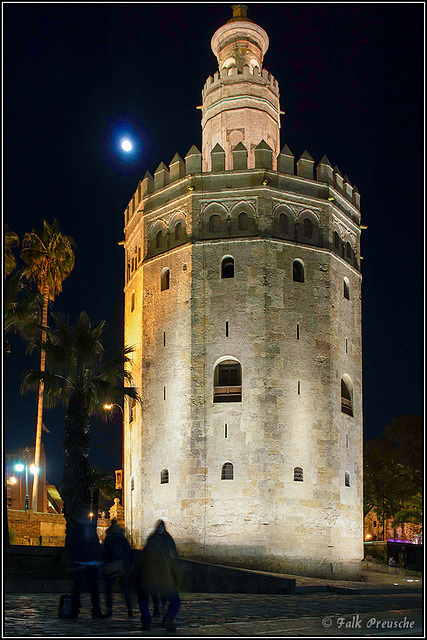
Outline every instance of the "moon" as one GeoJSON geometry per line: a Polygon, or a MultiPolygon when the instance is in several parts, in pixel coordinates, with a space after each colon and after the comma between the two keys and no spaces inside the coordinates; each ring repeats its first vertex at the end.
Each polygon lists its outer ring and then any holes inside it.
{"type": "Polygon", "coordinates": [[[124,139],[121,144],[122,149],[127,152],[131,151],[132,147],[132,143],[128,139],[124,139]]]}

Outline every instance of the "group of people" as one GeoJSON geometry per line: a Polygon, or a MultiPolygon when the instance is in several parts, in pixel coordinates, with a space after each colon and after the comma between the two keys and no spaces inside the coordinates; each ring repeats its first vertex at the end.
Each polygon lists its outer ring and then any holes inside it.
{"type": "Polygon", "coordinates": [[[113,587],[116,580],[120,580],[123,591],[129,617],[133,616],[131,591],[136,591],[143,630],[149,630],[152,619],[149,608],[150,597],[153,604],[153,616],[160,617],[160,602],[166,611],[161,624],[168,631],[176,631],[174,619],[180,607],[180,600],[177,587],[177,551],[173,538],[167,531],[163,520],[158,521],[154,530],[148,538],[146,544],[141,553],[136,553],[129,544],[122,530],[114,519],[107,530],[104,544],[100,544],[95,523],[90,520],[87,509],[83,509],[79,517],[67,536],[67,546],[70,562],[70,576],[73,582],[71,598],[71,618],[77,618],[81,609],[80,595],[86,580],[91,594],[92,618],[104,618],[111,617],[113,613],[113,587]],[[99,583],[100,578],[105,579],[106,611],[102,612],[100,604],[99,583]]]}

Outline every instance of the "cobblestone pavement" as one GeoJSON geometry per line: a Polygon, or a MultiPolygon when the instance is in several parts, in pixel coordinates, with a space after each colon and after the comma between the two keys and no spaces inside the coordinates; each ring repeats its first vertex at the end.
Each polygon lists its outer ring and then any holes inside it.
{"type": "Polygon", "coordinates": [[[98,636],[102,637],[153,636],[211,636],[224,637],[235,636],[248,637],[307,636],[386,635],[395,637],[422,636],[422,594],[408,591],[407,593],[389,593],[365,594],[307,593],[291,595],[197,594],[181,594],[182,605],[176,619],[177,632],[168,634],[160,626],[160,619],[153,619],[152,629],[148,632],[142,631],[137,605],[134,618],[128,618],[121,594],[115,594],[113,617],[105,620],[92,620],[90,616],[90,594],[83,594],[81,615],[77,620],[58,619],[59,594],[9,594],[4,596],[4,618],[3,637],[69,637],[98,636]]]}

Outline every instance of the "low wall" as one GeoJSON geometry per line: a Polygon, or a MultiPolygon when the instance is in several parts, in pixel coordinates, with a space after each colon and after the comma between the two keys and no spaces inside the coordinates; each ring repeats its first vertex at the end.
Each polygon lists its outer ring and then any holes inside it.
{"type": "MultiPolygon", "coordinates": [[[[21,546],[14,545],[4,548],[4,588],[6,593],[25,593],[38,592],[55,593],[71,591],[71,582],[68,577],[67,569],[68,565],[66,552],[64,548],[21,546]]],[[[178,558],[178,587],[181,592],[216,593],[248,593],[283,594],[295,593],[296,580],[266,573],[178,558]]],[[[134,552],[141,554],[140,549],[134,552]]]]}
{"type": "Polygon", "coordinates": [[[180,590],[185,592],[206,593],[241,593],[252,594],[256,593],[269,594],[288,594],[295,593],[296,585],[296,580],[257,571],[207,563],[182,558],[178,558],[178,578],[180,590]]]}
{"type": "MultiPolygon", "coordinates": [[[[53,547],[63,547],[65,543],[65,517],[61,514],[34,512],[30,510],[25,511],[8,509],[7,512],[10,544],[15,545],[53,547]]],[[[98,518],[97,525],[98,536],[101,541],[105,538],[105,532],[110,523],[110,519],[98,518]]]]}

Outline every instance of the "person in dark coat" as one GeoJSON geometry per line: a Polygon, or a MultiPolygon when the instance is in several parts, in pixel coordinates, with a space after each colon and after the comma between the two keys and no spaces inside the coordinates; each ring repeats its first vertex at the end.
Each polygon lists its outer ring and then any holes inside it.
{"type": "Polygon", "coordinates": [[[103,546],[103,557],[105,570],[109,564],[118,561],[122,561],[124,574],[118,576],[113,574],[105,575],[106,593],[106,603],[107,609],[106,614],[107,618],[112,616],[112,590],[114,582],[118,578],[122,586],[129,617],[133,617],[130,587],[130,571],[132,567],[134,559],[134,552],[127,540],[122,529],[117,524],[116,519],[113,519],[109,527],[106,532],[106,537],[103,546]]]}
{"type": "Polygon", "coordinates": [[[154,600],[159,596],[164,601],[170,603],[161,625],[168,631],[175,631],[174,619],[180,607],[181,602],[178,594],[176,564],[177,552],[174,540],[166,530],[163,520],[159,520],[153,532],[148,538],[145,546],[134,565],[134,573],[143,630],[150,630],[151,616],[149,612],[149,599],[150,595],[154,600]]]}
{"type": "Polygon", "coordinates": [[[91,594],[92,614],[92,618],[102,618],[105,616],[101,613],[99,598],[99,577],[100,567],[102,563],[101,554],[101,547],[97,533],[96,527],[96,523],[92,523],[88,515],[89,511],[89,507],[83,507],[80,511],[79,517],[71,528],[67,538],[67,548],[70,561],[70,576],[73,582],[71,607],[72,609],[71,617],[77,618],[80,611],[80,594],[82,593],[84,582],[87,581],[91,594]]]}

